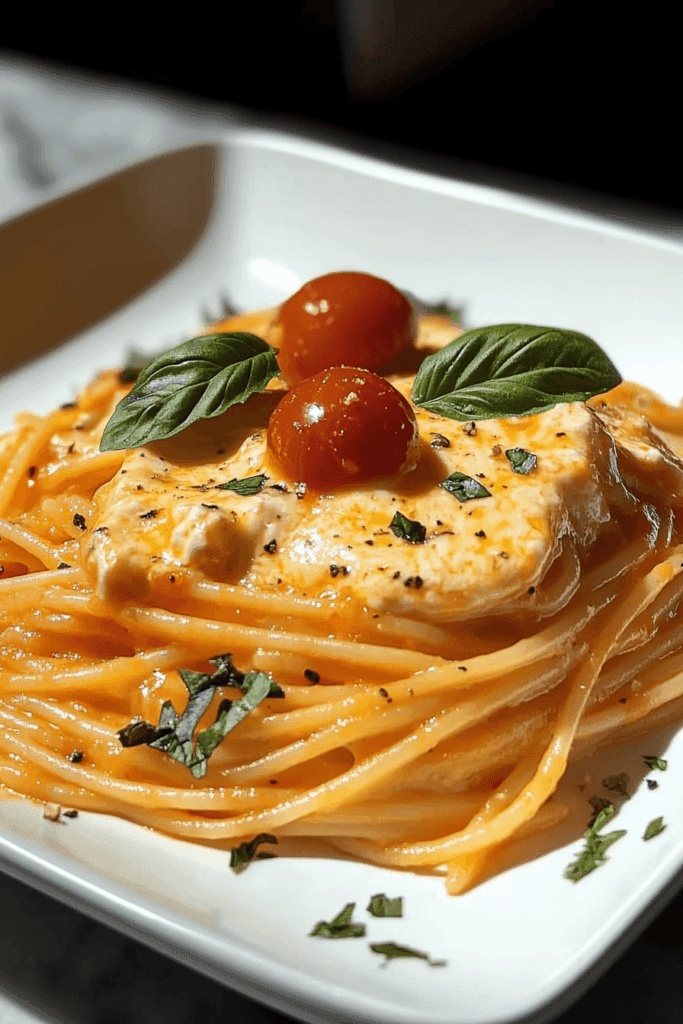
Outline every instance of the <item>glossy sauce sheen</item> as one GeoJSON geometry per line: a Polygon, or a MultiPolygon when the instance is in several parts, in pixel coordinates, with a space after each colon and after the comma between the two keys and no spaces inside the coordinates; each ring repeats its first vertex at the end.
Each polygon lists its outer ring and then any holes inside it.
{"type": "MultiPolygon", "coordinates": [[[[561,557],[590,550],[617,510],[634,511],[619,468],[638,463],[640,477],[650,481],[653,491],[681,483],[678,465],[661,444],[642,436],[642,421],[613,414],[610,433],[597,413],[583,403],[562,404],[540,415],[478,422],[476,428],[414,407],[421,445],[417,469],[328,494],[305,493],[286,477],[267,451],[266,434],[270,416],[282,395],[276,385],[218,418],[198,423],[173,439],[127,453],[120,472],[97,493],[98,515],[81,541],[86,565],[101,598],[108,601],[154,601],[154,590],[187,571],[216,580],[326,601],[331,613],[362,606],[371,614],[395,613],[440,623],[535,608],[545,576],[561,557]],[[462,501],[438,485],[455,471],[479,480],[491,496],[462,501]],[[425,543],[413,543],[396,535],[389,526],[397,511],[426,527],[425,543]],[[218,484],[265,473],[265,486],[255,495],[243,496],[219,488],[218,484]],[[505,452],[519,447],[537,456],[536,467],[526,475],[515,473],[505,452]]],[[[413,376],[405,373],[387,378],[409,399],[413,376]]],[[[450,327],[446,341],[459,332],[450,327]]]]}

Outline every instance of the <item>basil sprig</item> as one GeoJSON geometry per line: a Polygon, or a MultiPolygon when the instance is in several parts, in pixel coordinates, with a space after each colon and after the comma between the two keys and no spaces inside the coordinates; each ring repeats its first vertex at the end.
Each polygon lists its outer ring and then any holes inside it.
{"type": "Polygon", "coordinates": [[[519,324],[503,324],[470,330],[424,360],[415,378],[412,394],[414,404],[449,418],[461,421],[501,418],[539,413],[560,403],[586,400],[592,396],[606,392],[620,383],[621,377],[605,353],[589,337],[574,331],[519,324]]]}
{"type": "Polygon", "coordinates": [[[237,332],[212,334],[188,340],[157,357],[142,369],[132,390],[119,402],[103,433],[100,450],[109,451],[140,447],[151,442],[174,436],[196,421],[216,417],[235,404],[243,403],[253,394],[264,390],[269,381],[279,373],[274,349],[253,334],[237,332]]]}

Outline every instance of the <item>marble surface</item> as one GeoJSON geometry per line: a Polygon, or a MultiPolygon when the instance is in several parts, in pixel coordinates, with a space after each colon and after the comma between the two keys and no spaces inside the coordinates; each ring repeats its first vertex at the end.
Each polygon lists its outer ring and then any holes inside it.
{"type": "MultiPolygon", "coordinates": [[[[0,1024],[38,1024],[52,1020],[64,1024],[129,1024],[172,1021],[176,1024],[230,1020],[232,1024],[283,1024],[285,1018],[99,924],[6,876],[0,876],[0,1024]]],[[[40,69],[3,61],[0,53],[0,220],[11,218],[44,201],[66,184],[81,184],[158,148],[190,141],[210,123],[229,123],[230,111],[202,110],[154,96],[50,74],[40,69]]],[[[679,1024],[683,1016],[683,898],[681,894],[580,1001],[558,1018],[556,1024],[587,1024],[591,1021],[617,1021],[621,1024],[679,1024]]]]}

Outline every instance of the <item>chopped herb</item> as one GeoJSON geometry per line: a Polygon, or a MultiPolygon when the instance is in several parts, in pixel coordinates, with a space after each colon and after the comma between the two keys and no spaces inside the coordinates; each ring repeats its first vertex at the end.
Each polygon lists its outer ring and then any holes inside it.
{"type": "Polygon", "coordinates": [[[661,833],[667,827],[663,822],[663,817],[660,816],[650,821],[646,828],[645,832],[642,838],[646,841],[661,833]]]}
{"type": "Polygon", "coordinates": [[[444,301],[427,307],[425,312],[429,315],[438,315],[446,317],[459,323],[463,315],[462,310],[451,306],[448,302],[444,301]]]}
{"type": "Polygon", "coordinates": [[[257,852],[258,846],[265,843],[273,844],[277,844],[278,840],[274,835],[266,833],[261,833],[252,840],[241,844],[230,851],[230,866],[235,874],[241,874],[252,863],[254,859],[267,859],[276,856],[271,853],[257,852]]]}
{"type": "Polygon", "coordinates": [[[655,755],[640,755],[651,770],[656,770],[665,771],[668,765],[667,761],[655,755]]]}
{"type": "Polygon", "coordinates": [[[527,475],[535,469],[537,465],[537,456],[521,448],[507,449],[505,454],[511,464],[513,471],[518,474],[527,475]]]}
{"type": "Polygon", "coordinates": [[[179,669],[180,675],[190,695],[185,711],[179,716],[170,700],[163,703],[157,728],[144,721],[133,722],[118,733],[122,746],[126,747],[144,744],[164,752],[190,769],[195,779],[205,776],[208,758],[221,741],[266,697],[284,697],[282,689],[263,672],[242,673],[233,666],[231,655],[227,654],[209,660],[216,666],[216,672],[209,674],[179,669]],[[220,702],[215,723],[199,733],[193,746],[193,733],[199,721],[210,705],[219,686],[241,689],[245,696],[236,701],[225,699],[220,702]]]}
{"type": "Polygon", "coordinates": [[[393,533],[398,537],[406,540],[413,544],[424,543],[426,536],[426,527],[418,521],[411,520],[405,516],[398,510],[394,516],[389,526],[393,533]]]}
{"type": "Polygon", "coordinates": [[[593,810],[593,814],[587,825],[588,829],[594,826],[598,816],[605,808],[610,807],[614,808],[614,804],[609,800],[603,797],[595,796],[590,798],[589,802],[593,810]]]}
{"type": "Polygon", "coordinates": [[[86,521],[84,516],[80,513],[76,513],[73,517],[73,525],[81,530],[86,530],[86,521]]]}
{"type": "Polygon", "coordinates": [[[458,471],[454,471],[446,480],[440,482],[439,486],[452,494],[462,502],[474,499],[489,497],[491,492],[475,479],[458,471]]]}
{"type": "Polygon", "coordinates": [[[428,962],[431,967],[446,966],[446,960],[434,960],[426,953],[404,946],[397,945],[396,943],[390,942],[387,943],[378,943],[370,944],[371,950],[376,953],[385,957],[385,964],[393,959],[406,957],[423,959],[428,962]]]}
{"type": "Polygon", "coordinates": [[[398,918],[402,917],[402,897],[390,898],[383,894],[378,894],[371,897],[367,910],[373,917],[393,917],[398,918]]]}
{"type": "Polygon", "coordinates": [[[322,921],[318,922],[309,934],[315,936],[329,938],[362,937],[366,934],[365,924],[351,924],[351,917],[356,903],[348,903],[332,921],[328,922],[322,921]]]}
{"type": "Polygon", "coordinates": [[[128,354],[126,364],[119,372],[119,379],[120,383],[134,383],[137,379],[143,369],[156,357],[142,352],[135,349],[131,349],[128,354]]]}
{"type": "Polygon", "coordinates": [[[626,834],[626,830],[620,830],[602,835],[599,834],[601,828],[611,819],[615,812],[614,805],[610,804],[599,812],[594,824],[584,834],[585,848],[578,853],[574,861],[565,869],[564,878],[577,882],[598,867],[607,859],[606,852],[611,845],[626,834]]]}
{"type": "Polygon", "coordinates": [[[623,772],[619,774],[610,776],[602,780],[602,785],[608,790],[623,796],[628,796],[628,786],[630,780],[628,774],[623,772]]]}
{"type": "Polygon", "coordinates": [[[265,482],[268,478],[266,474],[261,474],[240,479],[234,478],[228,482],[215,485],[215,489],[221,489],[230,491],[242,496],[251,496],[261,491],[265,482]]]}

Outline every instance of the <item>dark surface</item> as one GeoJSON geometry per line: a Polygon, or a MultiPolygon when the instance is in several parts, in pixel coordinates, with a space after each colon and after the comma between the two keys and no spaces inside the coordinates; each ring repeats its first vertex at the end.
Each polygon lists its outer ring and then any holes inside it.
{"type": "MultiPolygon", "coordinates": [[[[285,1024],[287,1019],[112,931],[9,878],[0,876],[0,906],[3,912],[0,933],[0,990],[35,1010],[40,1016],[64,1024],[146,1024],[157,1021],[178,1024],[213,1024],[226,1019],[233,1024],[285,1024]]],[[[683,1016],[681,1005],[681,965],[683,917],[683,895],[679,895],[591,990],[556,1020],[558,1024],[589,1024],[594,1021],[622,1024],[679,1024],[683,1016]]]]}
{"type": "MultiPolygon", "coordinates": [[[[431,0],[428,29],[418,0],[395,0],[397,29],[379,48],[379,59],[402,39],[404,49],[421,28],[432,33],[433,61],[425,57],[420,71],[406,65],[406,82],[389,82],[349,95],[348,44],[343,28],[343,14],[353,6],[352,0],[283,0],[274,5],[241,5],[234,24],[223,25],[219,14],[201,19],[184,16],[145,27],[113,17],[98,31],[77,31],[62,18],[51,24],[48,16],[3,28],[0,44],[4,48],[271,113],[292,115],[301,121],[339,126],[374,138],[545,177],[677,209],[682,205],[677,123],[681,92],[677,33],[664,6],[637,12],[583,0],[529,0],[519,16],[458,35],[457,8],[464,14],[476,8],[471,0],[431,0]],[[440,38],[438,11],[443,11],[445,44],[440,38]]],[[[512,0],[489,0],[483,9],[514,5],[512,0]]],[[[380,10],[386,1],[367,0],[366,10],[380,10]]]]}

